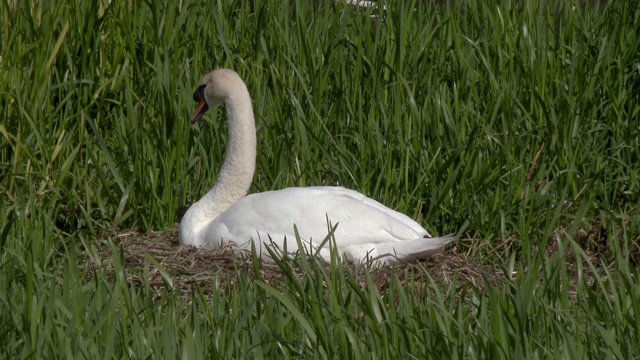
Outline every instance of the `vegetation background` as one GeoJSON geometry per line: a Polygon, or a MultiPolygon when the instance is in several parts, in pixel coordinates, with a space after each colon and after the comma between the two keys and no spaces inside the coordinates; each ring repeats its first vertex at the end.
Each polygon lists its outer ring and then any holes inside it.
{"type": "Polygon", "coordinates": [[[638,281],[640,254],[640,7],[636,1],[509,1],[391,2],[367,8],[330,1],[3,1],[0,11],[0,358],[272,358],[277,356],[312,358],[637,358],[640,353],[640,288],[638,281]],[[221,108],[193,127],[187,120],[195,105],[190,97],[201,76],[216,67],[229,67],[242,74],[253,96],[259,136],[259,156],[252,192],[294,186],[338,184],[360,191],[420,221],[435,234],[462,232],[462,239],[438,264],[464,264],[441,276],[434,276],[433,262],[413,263],[410,268],[371,270],[301,258],[278,263],[269,268],[255,259],[237,262],[227,255],[177,248],[175,229],[181,208],[197,200],[211,185],[224,155],[227,133],[221,108]],[[195,277],[185,272],[193,262],[206,269],[195,277]],[[477,277],[460,277],[462,269],[477,269],[477,277]]]}

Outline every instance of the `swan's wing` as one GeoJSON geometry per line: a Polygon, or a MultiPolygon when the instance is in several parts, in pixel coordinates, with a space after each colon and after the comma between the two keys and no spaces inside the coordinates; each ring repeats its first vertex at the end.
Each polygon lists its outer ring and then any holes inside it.
{"type": "Polygon", "coordinates": [[[335,237],[338,248],[359,244],[393,242],[411,240],[429,235],[420,225],[406,216],[388,208],[376,201],[368,198],[357,192],[337,187],[310,187],[306,188],[292,188],[249,195],[239,201],[213,221],[207,228],[207,240],[217,242],[222,239],[240,244],[245,242],[250,238],[265,243],[265,239],[283,245],[285,236],[288,240],[287,251],[295,246],[294,223],[302,240],[317,245],[321,243],[329,232],[329,227],[337,225],[335,237]]]}
{"type": "Polygon", "coordinates": [[[363,194],[353,190],[342,187],[310,187],[307,189],[311,189],[321,191],[327,191],[337,195],[340,195],[350,197],[382,212],[382,213],[395,219],[401,223],[409,227],[417,233],[431,237],[431,235],[418,223],[406,215],[390,208],[373,199],[368,197],[363,194]]]}

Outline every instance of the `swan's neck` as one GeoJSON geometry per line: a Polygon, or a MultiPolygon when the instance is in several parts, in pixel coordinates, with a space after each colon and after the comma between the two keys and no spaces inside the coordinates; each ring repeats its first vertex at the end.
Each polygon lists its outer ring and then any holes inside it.
{"type": "Polygon", "coordinates": [[[180,228],[180,236],[181,242],[194,245],[203,245],[207,240],[204,233],[205,227],[221,214],[246,195],[251,185],[255,168],[257,142],[254,118],[250,96],[246,87],[243,83],[239,83],[229,91],[229,95],[225,100],[228,128],[228,142],[225,159],[215,184],[199,201],[192,205],[184,215],[180,228]]]}
{"type": "Polygon", "coordinates": [[[208,212],[207,216],[210,221],[226,210],[247,194],[252,182],[255,168],[256,154],[256,133],[253,112],[249,95],[245,88],[246,93],[226,99],[225,104],[227,112],[228,134],[228,143],[226,151],[226,156],[214,187],[197,203],[205,203],[208,212]]]}

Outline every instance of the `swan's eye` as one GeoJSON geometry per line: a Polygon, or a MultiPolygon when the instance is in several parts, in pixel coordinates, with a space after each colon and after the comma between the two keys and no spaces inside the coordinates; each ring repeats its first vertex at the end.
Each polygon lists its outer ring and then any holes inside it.
{"type": "Polygon", "coordinates": [[[204,99],[204,90],[206,86],[205,84],[201,85],[196,89],[196,90],[193,95],[193,98],[195,102],[199,102],[202,99],[204,99]]]}

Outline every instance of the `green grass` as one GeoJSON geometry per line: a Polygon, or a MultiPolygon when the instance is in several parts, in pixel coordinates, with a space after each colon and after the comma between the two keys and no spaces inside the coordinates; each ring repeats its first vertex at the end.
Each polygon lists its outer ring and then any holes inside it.
{"type": "Polygon", "coordinates": [[[0,9],[0,358],[259,358],[264,357],[371,358],[637,358],[640,353],[640,271],[640,7],[632,1],[602,1],[599,8],[561,0],[556,8],[543,1],[464,1],[436,7],[430,1],[390,3],[382,14],[333,2],[234,1],[202,2],[126,1],[1,1],[0,9]],[[212,273],[209,282],[228,284],[207,294],[197,285],[185,293],[171,285],[172,271],[163,273],[168,286],[159,295],[148,282],[132,283],[123,257],[116,247],[110,267],[85,263],[102,240],[128,228],[161,230],[174,226],[180,209],[196,200],[212,185],[224,155],[227,133],[221,108],[193,127],[187,121],[195,105],[190,97],[201,76],[216,67],[231,67],[245,79],[252,94],[259,134],[258,164],[252,192],[301,185],[338,184],[361,191],[414,218],[438,235],[463,230],[463,241],[454,251],[473,262],[503,266],[503,274],[488,274],[482,283],[430,280],[428,267],[416,271],[415,281],[392,272],[382,287],[367,273],[334,264],[330,271],[309,259],[280,263],[281,278],[267,282],[240,265],[235,273],[212,273]]]}

